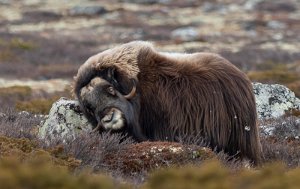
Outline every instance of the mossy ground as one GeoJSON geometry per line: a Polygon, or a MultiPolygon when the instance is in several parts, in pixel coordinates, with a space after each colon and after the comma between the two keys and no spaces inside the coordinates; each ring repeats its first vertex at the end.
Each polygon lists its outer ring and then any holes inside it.
{"type": "Polygon", "coordinates": [[[52,149],[45,150],[39,147],[39,146],[36,141],[30,141],[29,139],[23,138],[18,139],[14,138],[9,138],[4,136],[0,136],[0,152],[1,150],[0,158],[10,158],[12,157],[17,160],[21,162],[40,161],[51,162],[57,166],[62,166],[67,168],[71,170],[73,170],[80,165],[80,160],[77,160],[64,154],[62,148],[58,146],[52,149]]]}
{"type": "Polygon", "coordinates": [[[198,166],[190,166],[184,167],[179,170],[176,168],[172,168],[164,170],[158,171],[151,175],[147,183],[145,184],[145,188],[150,189],[158,188],[171,189],[197,189],[201,188],[206,189],[254,189],[264,189],[268,188],[277,189],[291,189],[299,187],[300,181],[298,177],[300,172],[300,168],[289,170],[288,171],[282,163],[275,163],[264,165],[262,168],[254,170],[248,169],[243,169],[234,172],[226,168],[218,162],[214,161],[210,161],[198,166]]]}

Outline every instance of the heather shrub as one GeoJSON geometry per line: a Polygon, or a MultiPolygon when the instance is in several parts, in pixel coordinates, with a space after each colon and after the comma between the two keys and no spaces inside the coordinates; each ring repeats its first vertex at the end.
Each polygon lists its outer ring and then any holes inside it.
{"type": "Polygon", "coordinates": [[[0,135],[5,136],[12,138],[26,138],[32,140],[36,140],[37,138],[36,134],[37,128],[40,123],[44,118],[43,116],[39,116],[31,114],[27,112],[17,112],[13,109],[10,108],[6,109],[1,109],[0,107],[0,135]]]}
{"type": "Polygon", "coordinates": [[[300,142],[297,140],[291,140],[293,141],[287,140],[279,140],[275,138],[262,138],[261,142],[263,151],[264,161],[265,163],[269,162],[280,161],[284,163],[289,167],[295,168],[300,166],[300,142]]]}
{"type": "MultiPolygon", "coordinates": [[[[271,130],[271,135],[267,134],[263,134],[261,137],[261,141],[263,152],[264,162],[269,162],[280,161],[289,167],[299,167],[300,163],[300,143],[299,139],[300,133],[300,123],[298,118],[293,116],[288,117],[284,117],[272,120],[265,121],[265,123],[260,123],[272,129],[271,130]]],[[[289,113],[293,113],[292,111],[289,113]]]]}
{"type": "MultiPolygon", "coordinates": [[[[63,145],[65,154],[70,154],[77,159],[81,159],[81,167],[91,167],[94,171],[105,170],[112,171],[111,166],[107,164],[105,159],[108,154],[112,154],[115,156],[122,156],[121,152],[127,147],[131,144],[133,144],[133,140],[127,137],[120,134],[102,133],[104,134],[94,133],[82,132],[82,134],[78,136],[75,140],[68,141],[64,141],[63,145]]],[[[55,146],[63,143],[60,141],[52,141],[50,146],[55,146]]]]}

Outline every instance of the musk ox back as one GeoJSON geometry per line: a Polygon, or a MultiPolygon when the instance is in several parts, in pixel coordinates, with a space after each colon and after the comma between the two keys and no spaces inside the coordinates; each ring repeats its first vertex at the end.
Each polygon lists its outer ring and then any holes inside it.
{"type": "MultiPolygon", "coordinates": [[[[258,133],[256,107],[251,83],[245,74],[225,59],[215,54],[205,53],[183,54],[170,54],[156,51],[150,43],[138,41],[125,44],[102,52],[90,58],[81,66],[75,79],[74,91],[83,109],[87,109],[84,101],[96,105],[103,99],[96,96],[87,100],[82,94],[82,90],[89,85],[94,78],[98,77],[109,83],[122,97],[135,90],[130,99],[126,99],[121,102],[130,106],[136,119],[135,123],[130,122],[123,111],[122,117],[125,121],[122,129],[126,128],[133,137],[139,140],[161,140],[176,141],[179,136],[186,135],[200,136],[204,137],[211,147],[219,151],[223,150],[228,154],[250,159],[255,163],[260,162],[261,150],[258,133]]],[[[106,115],[94,109],[84,112],[91,122],[96,126],[106,115]]],[[[100,96],[104,94],[95,88],[90,89],[100,96]]],[[[107,103],[103,103],[101,109],[112,106],[107,103]]]]}

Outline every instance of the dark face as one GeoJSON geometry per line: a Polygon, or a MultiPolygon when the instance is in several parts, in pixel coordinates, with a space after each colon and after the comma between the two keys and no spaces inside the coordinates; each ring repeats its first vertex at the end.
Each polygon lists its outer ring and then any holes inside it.
{"type": "Polygon", "coordinates": [[[124,95],[119,92],[113,85],[104,79],[100,77],[95,77],[85,86],[80,90],[80,96],[79,100],[84,112],[89,119],[93,124],[98,126],[102,129],[107,130],[112,130],[116,131],[121,130],[131,124],[137,124],[138,121],[135,114],[134,108],[130,101],[135,95],[135,86],[133,86],[132,91],[128,95],[124,95]]]}

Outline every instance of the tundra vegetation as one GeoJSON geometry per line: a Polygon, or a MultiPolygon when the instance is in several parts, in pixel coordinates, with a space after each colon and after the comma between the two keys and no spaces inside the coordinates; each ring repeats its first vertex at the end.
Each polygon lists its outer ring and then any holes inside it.
{"type": "MultiPolygon", "coordinates": [[[[130,188],[134,187],[147,188],[181,188],[185,186],[189,188],[198,188],[200,184],[206,188],[238,188],[246,186],[250,188],[279,187],[292,187],[299,182],[297,175],[300,171],[300,143],[292,133],[287,134],[291,127],[299,130],[299,123],[294,115],[267,122],[275,127],[273,137],[261,136],[264,160],[260,167],[246,168],[244,163],[234,159],[221,152],[215,153],[208,151],[198,150],[193,153],[193,157],[189,153],[179,155],[168,153],[163,156],[152,157],[147,159],[141,152],[152,149],[152,144],[137,144],[129,138],[124,139],[122,135],[107,133],[102,135],[95,133],[83,133],[74,141],[64,141],[54,140],[47,144],[37,137],[37,126],[44,118],[43,114],[38,114],[26,112],[20,112],[12,108],[1,108],[0,131],[0,177],[5,188],[35,187],[41,187],[50,188],[54,186],[68,188],[80,187],[113,188],[130,188]]],[[[179,144],[187,148],[194,145],[194,149],[199,149],[206,144],[199,142],[199,138],[191,138],[183,141],[179,144]]],[[[154,147],[164,146],[166,144],[158,143],[154,147]]]]}

